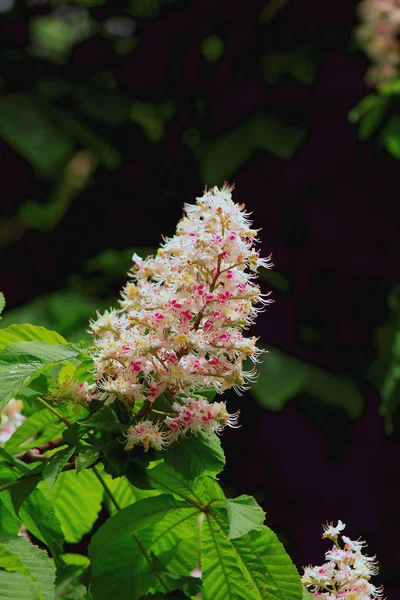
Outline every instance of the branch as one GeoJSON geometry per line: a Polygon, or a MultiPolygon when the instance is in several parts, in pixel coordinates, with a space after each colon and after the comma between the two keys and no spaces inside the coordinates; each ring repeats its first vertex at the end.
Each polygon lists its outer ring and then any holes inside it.
{"type": "Polygon", "coordinates": [[[28,464],[42,460],[47,460],[51,457],[47,456],[44,456],[44,452],[67,444],[62,438],[57,438],[41,445],[27,450],[16,455],[14,457],[28,464]]]}

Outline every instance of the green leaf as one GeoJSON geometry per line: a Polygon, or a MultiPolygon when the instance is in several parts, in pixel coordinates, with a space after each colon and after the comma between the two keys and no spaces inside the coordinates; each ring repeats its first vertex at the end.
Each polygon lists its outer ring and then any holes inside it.
{"type": "Polygon", "coordinates": [[[2,539],[5,534],[0,532],[0,570],[4,570],[10,572],[18,572],[26,575],[31,576],[29,568],[22,563],[22,561],[17,554],[15,554],[6,548],[3,544],[2,539]]]}
{"type": "Polygon", "coordinates": [[[0,316],[3,311],[5,307],[6,303],[4,294],[1,291],[0,294],[0,316]]]}
{"type": "Polygon", "coordinates": [[[121,159],[121,154],[115,147],[74,116],[73,113],[57,108],[55,115],[58,121],[60,127],[68,136],[93,153],[104,167],[111,170],[115,169],[120,165],[121,159]]]}
{"type": "Polygon", "coordinates": [[[303,593],[302,600],[312,600],[314,599],[314,595],[309,592],[308,591],[304,586],[303,589],[303,593]]]}
{"type": "Polygon", "coordinates": [[[17,535],[19,531],[21,523],[20,519],[16,515],[12,505],[11,496],[8,490],[6,490],[0,493],[0,531],[12,534],[13,535],[17,535]]]}
{"type": "Polygon", "coordinates": [[[19,479],[17,484],[10,489],[10,491],[13,507],[17,516],[19,516],[20,510],[22,505],[25,501],[35,489],[40,481],[40,477],[28,477],[19,479]]]}
{"type": "Polygon", "coordinates": [[[19,570],[19,572],[30,575],[37,584],[43,600],[54,600],[55,580],[55,572],[54,563],[50,559],[45,551],[40,549],[25,538],[23,537],[15,537],[0,533],[0,548],[3,546],[19,558],[21,564],[25,567],[25,571],[19,570]]]}
{"type": "Polygon", "coordinates": [[[239,539],[227,539],[228,529],[228,524],[223,510],[214,508],[211,514],[207,514],[203,524],[202,549],[201,562],[203,574],[203,600],[246,600],[250,598],[257,598],[265,600],[301,600],[302,590],[298,573],[286,552],[274,533],[268,527],[263,527],[262,531],[253,531],[239,539]]]}
{"type": "Polygon", "coordinates": [[[364,406],[364,399],[357,386],[348,377],[331,373],[295,357],[289,355],[274,347],[269,347],[269,352],[264,357],[258,368],[259,377],[252,387],[251,392],[261,406],[270,410],[281,410],[287,401],[303,392],[308,392],[324,403],[333,406],[338,406],[347,412],[351,418],[359,418],[364,406]]]}
{"type": "Polygon", "coordinates": [[[377,105],[370,109],[370,111],[363,116],[359,124],[359,138],[363,141],[367,140],[377,129],[382,123],[386,114],[388,106],[388,103],[386,99],[382,99],[381,103],[377,104],[377,105]]]}
{"type": "Polygon", "coordinates": [[[90,447],[80,452],[75,462],[75,467],[76,475],[79,475],[80,472],[88,467],[94,463],[98,459],[99,455],[99,450],[92,447],[90,447]]]}
{"type": "MultiPolygon", "coordinates": [[[[133,503],[143,499],[156,496],[162,493],[159,489],[151,490],[142,490],[132,485],[126,477],[113,478],[104,471],[102,475],[106,482],[107,486],[111,491],[118,504],[121,508],[125,508],[133,503]]],[[[117,512],[114,505],[110,500],[107,494],[105,494],[104,499],[107,509],[111,515],[115,514],[117,512]]]]}
{"type": "Polygon", "coordinates": [[[262,530],[265,517],[265,513],[262,508],[258,505],[254,498],[245,494],[234,499],[227,499],[228,514],[230,527],[228,538],[232,539],[241,537],[253,530],[262,530]]]}
{"type": "Polygon", "coordinates": [[[0,410],[6,405],[9,400],[17,395],[20,390],[28,385],[34,379],[51,366],[59,365],[68,361],[75,360],[83,350],[72,344],[52,345],[37,341],[31,341],[29,342],[18,342],[7,346],[0,354],[0,410]]]}
{"type": "Polygon", "coordinates": [[[111,432],[121,428],[121,424],[117,418],[114,412],[110,406],[103,406],[98,410],[83,421],[79,421],[80,424],[85,426],[105,431],[111,432]]]}
{"type": "Polygon", "coordinates": [[[4,448],[0,447],[0,456],[3,460],[4,461],[16,467],[20,472],[25,473],[23,474],[29,473],[30,469],[27,465],[27,464],[22,461],[19,459],[14,457],[7,452],[4,448]]]}
{"type": "Polygon", "coordinates": [[[387,123],[382,132],[382,137],[385,148],[389,151],[392,156],[398,160],[400,160],[400,116],[394,114],[387,123]]]}
{"type": "Polygon", "coordinates": [[[59,434],[65,428],[65,424],[60,422],[56,415],[45,408],[28,417],[15,431],[5,445],[5,449],[11,454],[16,454],[31,447],[37,446],[54,438],[54,434],[59,434]],[[41,438],[40,443],[38,437],[42,432],[46,432],[48,439],[41,438]],[[34,437],[36,439],[31,443],[25,443],[34,437]]]}
{"type": "Polygon", "coordinates": [[[200,163],[200,170],[202,181],[206,183],[212,182],[218,184],[233,177],[250,158],[253,151],[258,150],[263,150],[282,160],[291,160],[305,139],[307,132],[303,129],[289,126],[273,116],[269,115],[258,114],[247,121],[222,133],[217,139],[211,142],[199,144],[195,151],[197,157],[200,163]]]}
{"type": "MultiPolygon", "coordinates": [[[[164,563],[163,554],[171,551],[181,539],[192,536],[198,526],[198,510],[188,503],[179,501],[168,494],[142,500],[122,510],[108,520],[93,537],[89,547],[89,556],[91,560],[92,576],[91,589],[95,600],[104,600],[112,595],[115,600],[121,600],[128,597],[132,600],[136,600],[147,594],[165,590],[159,579],[160,575],[156,562],[150,558],[154,555],[164,563]],[[112,561],[118,555],[118,570],[112,567],[112,561]]],[[[169,589],[174,589],[172,580],[168,580],[169,589]]]]}
{"type": "Polygon", "coordinates": [[[213,34],[208,37],[203,39],[200,44],[201,52],[206,60],[211,63],[216,62],[220,59],[224,52],[224,42],[217,34],[213,34]]]}
{"type": "Polygon", "coordinates": [[[66,565],[73,566],[83,570],[90,565],[90,561],[88,557],[84,555],[73,553],[64,553],[61,558],[66,565]]]}
{"type": "Polygon", "coordinates": [[[2,350],[8,345],[23,341],[40,341],[52,345],[67,344],[67,341],[60,335],[54,331],[49,330],[43,327],[29,324],[14,324],[4,329],[0,329],[0,350],[2,350]]]}
{"type": "Polygon", "coordinates": [[[39,173],[49,177],[53,176],[59,167],[63,165],[65,161],[73,150],[73,146],[68,136],[62,135],[49,120],[46,112],[27,94],[15,93],[4,96],[0,99],[0,137],[32,165],[39,173]]]}
{"type": "Polygon", "coordinates": [[[21,390],[16,394],[16,398],[22,400],[24,403],[24,414],[27,416],[31,415],[33,412],[37,412],[38,408],[34,402],[38,397],[42,397],[47,395],[49,391],[49,387],[51,382],[51,378],[48,373],[45,372],[35,379],[27,386],[21,390]]]}
{"type": "MultiPolygon", "coordinates": [[[[29,531],[37,538],[47,545],[52,555],[55,556],[62,555],[64,538],[60,523],[56,515],[53,505],[48,500],[39,488],[36,488],[23,503],[20,510],[21,519],[29,531]]],[[[41,483],[47,487],[49,487],[43,482],[41,483]]]]}
{"type": "Polygon", "coordinates": [[[164,462],[188,479],[194,479],[206,471],[211,474],[216,475],[221,472],[225,464],[225,458],[219,438],[214,434],[209,436],[201,432],[196,436],[181,439],[180,444],[172,444],[163,454],[164,462]]]}
{"type": "Polygon", "coordinates": [[[382,102],[382,97],[378,94],[370,94],[372,95],[365,96],[355,107],[350,110],[348,114],[348,118],[349,122],[354,124],[356,123],[371,110],[379,106],[382,102]]]}
{"type": "Polygon", "coordinates": [[[75,451],[75,447],[74,447],[61,450],[54,454],[45,465],[42,472],[43,480],[47,482],[50,491],[51,491],[57,479],[65,465],[69,462],[68,461],[75,451]]]}
{"type": "Polygon", "coordinates": [[[51,505],[64,533],[65,539],[68,543],[78,543],[85,534],[90,532],[98,517],[101,507],[103,496],[103,489],[101,485],[94,474],[88,470],[84,470],[78,476],[72,471],[67,471],[60,474],[51,491],[48,490],[48,486],[43,482],[39,483],[39,488],[45,497],[47,501],[51,505]]]}
{"type": "Polygon", "coordinates": [[[42,600],[42,599],[38,585],[28,576],[17,572],[9,573],[6,571],[0,571],[0,600],[42,600]]]}
{"type": "Polygon", "coordinates": [[[201,476],[193,480],[188,480],[173,469],[169,467],[164,463],[161,463],[148,470],[148,476],[153,486],[157,489],[161,490],[165,493],[171,493],[183,498],[199,504],[206,503],[204,491],[204,476],[201,476]]]}

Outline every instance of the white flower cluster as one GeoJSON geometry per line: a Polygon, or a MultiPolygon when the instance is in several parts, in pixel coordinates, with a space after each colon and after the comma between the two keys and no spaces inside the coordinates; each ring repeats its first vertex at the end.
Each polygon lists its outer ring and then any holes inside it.
{"type": "Polygon", "coordinates": [[[23,422],[26,418],[20,413],[23,407],[23,403],[19,400],[13,399],[6,405],[1,414],[0,431],[0,443],[4,443],[8,441],[14,432],[23,422]]]}
{"type": "Polygon", "coordinates": [[[53,398],[56,402],[74,402],[83,406],[84,408],[89,409],[94,396],[90,391],[88,382],[80,383],[77,379],[67,378],[57,388],[56,392],[54,393],[53,398]]]}
{"type": "Polygon", "coordinates": [[[366,543],[358,540],[354,541],[345,536],[341,536],[345,547],[340,547],[338,540],[339,533],[346,527],[340,520],[335,528],[332,524],[324,526],[324,533],[322,537],[333,541],[334,545],[325,555],[326,563],[321,566],[311,566],[305,567],[302,582],[318,600],[366,600],[379,599],[383,597],[383,590],[373,585],[370,581],[371,576],[378,573],[375,558],[364,555],[362,551],[366,543]]]}
{"type": "Polygon", "coordinates": [[[219,393],[232,387],[238,391],[246,388],[246,383],[254,377],[256,371],[243,371],[243,362],[247,357],[257,363],[256,337],[245,337],[243,331],[253,322],[256,315],[269,301],[253,281],[260,266],[271,268],[270,260],[261,258],[255,248],[257,230],[253,229],[243,206],[232,202],[232,187],[225,185],[222,189],[214,188],[205,192],[195,205],[185,205],[183,217],[178,224],[175,236],[166,240],[155,256],[144,260],[134,254],[134,265],[130,273],[132,280],[122,289],[121,309],[107,311],[90,324],[94,339],[93,357],[96,371],[94,397],[109,405],[118,398],[127,405],[141,404],[136,424],[129,429],[127,448],[137,444],[160,448],[188,432],[219,431],[226,425],[237,425],[237,415],[229,416],[223,403],[210,403],[197,395],[201,389],[212,387],[219,393]],[[154,424],[152,433],[149,422],[142,420],[150,414],[153,402],[164,393],[172,402],[172,412],[165,419],[154,424]]]}
{"type": "Polygon", "coordinates": [[[400,0],[361,0],[358,10],[362,23],[355,32],[365,52],[373,64],[367,71],[366,80],[369,85],[375,86],[400,76],[400,0]]]}

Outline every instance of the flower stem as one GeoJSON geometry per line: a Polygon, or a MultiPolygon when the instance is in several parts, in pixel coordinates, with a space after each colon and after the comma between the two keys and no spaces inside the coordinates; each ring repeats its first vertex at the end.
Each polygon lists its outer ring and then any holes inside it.
{"type": "Polygon", "coordinates": [[[69,427],[70,426],[72,425],[71,421],[70,421],[60,413],[52,406],[42,398],[38,397],[37,399],[41,404],[47,408],[56,416],[69,427]]]}
{"type": "Polygon", "coordinates": [[[106,482],[103,476],[96,466],[93,466],[92,469],[94,473],[100,482],[109,498],[114,505],[118,512],[122,509],[106,482]]]}

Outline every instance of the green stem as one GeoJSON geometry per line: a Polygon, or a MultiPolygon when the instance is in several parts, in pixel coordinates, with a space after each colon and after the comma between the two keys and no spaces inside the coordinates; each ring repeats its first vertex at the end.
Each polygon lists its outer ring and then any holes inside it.
{"type": "Polygon", "coordinates": [[[95,465],[92,469],[94,473],[100,482],[109,498],[114,505],[118,512],[122,509],[106,482],[101,473],[97,468],[95,465]]]}
{"type": "MultiPolygon", "coordinates": [[[[121,511],[121,507],[109,487],[101,473],[94,465],[93,471],[103,487],[106,493],[117,510],[117,511],[121,511]]],[[[151,568],[152,566],[151,559],[148,554],[146,550],[136,533],[132,531],[132,535],[140,550],[148,563],[151,568]]],[[[156,573],[156,576],[166,592],[170,591],[167,585],[163,579],[160,574],[156,573]]]]}
{"type": "Polygon", "coordinates": [[[40,397],[38,397],[37,400],[38,401],[47,408],[56,416],[69,427],[70,426],[72,425],[71,421],[70,421],[60,413],[52,406],[50,404],[40,397]]]}
{"type": "MultiPolygon", "coordinates": [[[[28,479],[36,478],[40,478],[42,475],[42,473],[36,473],[36,474],[24,476],[16,480],[14,480],[0,486],[0,493],[3,491],[7,490],[12,487],[22,482],[20,481],[25,481],[28,479]]],[[[62,470],[62,472],[71,470],[75,469],[75,464],[73,463],[68,463],[62,470]]]]}
{"type": "Polygon", "coordinates": [[[152,411],[153,413],[165,416],[169,416],[173,417],[176,416],[176,413],[167,412],[161,411],[155,409],[151,409],[151,413],[152,411]]]}

